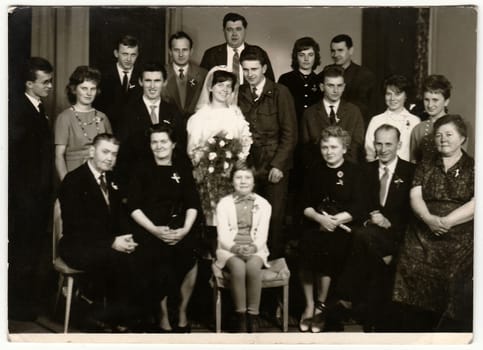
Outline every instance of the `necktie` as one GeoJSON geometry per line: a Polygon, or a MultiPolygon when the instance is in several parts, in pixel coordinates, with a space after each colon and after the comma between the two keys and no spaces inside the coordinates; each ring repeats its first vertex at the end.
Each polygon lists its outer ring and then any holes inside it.
{"type": "Polygon", "coordinates": [[[234,49],[234,52],[232,66],[232,73],[236,75],[237,81],[239,78],[239,71],[240,67],[239,56],[237,49],[234,49]]]}
{"type": "Polygon", "coordinates": [[[259,97],[257,93],[257,89],[256,87],[252,87],[251,93],[253,101],[256,101],[258,98],[259,97]]]}
{"type": "Polygon", "coordinates": [[[179,70],[179,79],[182,80],[184,79],[184,70],[185,69],[181,68],[179,70]]]}
{"type": "Polygon", "coordinates": [[[123,71],[124,74],[122,84],[123,91],[126,92],[128,91],[128,71],[123,71]]]}
{"type": "Polygon", "coordinates": [[[158,124],[158,118],[156,112],[156,105],[151,105],[150,107],[151,111],[150,112],[150,117],[153,125],[154,124],[158,124]]]}
{"type": "Polygon", "coordinates": [[[45,109],[43,103],[41,103],[43,102],[39,103],[38,107],[40,116],[44,118],[46,117],[45,113],[45,109]]]}
{"type": "Polygon", "coordinates": [[[329,116],[330,122],[331,125],[335,125],[336,123],[336,115],[334,110],[334,106],[332,105],[328,106],[330,107],[330,112],[329,116]]]}
{"type": "Polygon", "coordinates": [[[379,197],[381,206],[384,206],[385,204],[385,199],[388,185],[389,175],[389,171],[388,167],[384,167],[384,172],[380,180],[380,190],[379,197]]]}

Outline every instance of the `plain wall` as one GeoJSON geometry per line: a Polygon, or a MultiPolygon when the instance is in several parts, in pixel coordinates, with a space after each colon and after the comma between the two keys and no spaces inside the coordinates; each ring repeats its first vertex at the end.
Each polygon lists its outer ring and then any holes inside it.
{"type": "Polygon", "coordinates": [[[469,128],[468,153],[473,156],[475,147],[476,96],[476,73],[477,51],[476,47],[477,13],[476,9],[468,7],[442,7],[431,9],[431,56],[429,74],[443,74],[449,79],[453,87],[450,100],[449,113],[462,115],[468,123],[469,128]]]}
{"type": "Polygon", "coordinates": [[[362,8],[326,7],[300,8],[294,7],[264,7],[194,8],[186,7],[182,10],[182,29],[188,33],[194,40],[194,48],[193,61],[199,63],[205,50],[210,47],[223,43],[222,21],[225,14],[229,12],[235,12],[244,16],[248,22],[246,41],[250,44],[259,45],[268,52],[274,71],[276,80],[282,74],[290,70],[292,48],[295,40],[304,36],[311,36],[319,43],[321,50],[321,64],[316,71],[320,71],[323,66],[332,62],[330,58],[329,44],[333,36],[343,33],[349,34],[353,38],[354,44],[354,61],[360,63],[361,53],[362,8]]]}

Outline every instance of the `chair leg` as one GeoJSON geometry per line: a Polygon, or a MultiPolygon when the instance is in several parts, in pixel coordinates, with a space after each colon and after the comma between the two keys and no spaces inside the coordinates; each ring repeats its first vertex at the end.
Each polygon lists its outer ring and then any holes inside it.
{"type": "Polygon", "coordinates": [[[64,328],[64,333],[68,333],[68,329],[70,316],[71,304],[73,292],[73,286],[74,280],[72,276],[68,276],[67,279],[67,288],[66,305],[65,309],[64,328]]]}
{"type": "Polygon", "coordinates": [[[54,316],[56,314],[58,305],[62,291],[62,289],[64,282],[64,275],[59,273],[58,286],[56,297],[54,303],[54,307],[53,312],[54,316]]]}
{"type": "Polygon", "coordinates": [[[289,291],[289,287],[288,282],[287,284],[283,286],[283,332],[287,332],[288,330],[288,322],[289,314],[288,309],[289,291]]]}
{"type": "Polygon", "coordinates": [[[221,291],[219,287],[215,285],[213,289],[214,291],[214,295],[215,315],[215,321],[216,333],[220,333],[221,331],[221,316],[222,318],[221,311],[222,313],[221,306],[221,291]]]}

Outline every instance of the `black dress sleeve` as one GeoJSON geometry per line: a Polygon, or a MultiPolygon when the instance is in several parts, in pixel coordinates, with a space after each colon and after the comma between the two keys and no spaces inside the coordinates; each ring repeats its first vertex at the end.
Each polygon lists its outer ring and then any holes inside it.
{"type": "Polygon", "coordinates": [[[192,173],[191,169],[187,166],[182,164],[177,167],[183,180],[183,204],[186,209],[195,209],[199,211],[201,206],[199,195],[196,186],[192,173]]]}

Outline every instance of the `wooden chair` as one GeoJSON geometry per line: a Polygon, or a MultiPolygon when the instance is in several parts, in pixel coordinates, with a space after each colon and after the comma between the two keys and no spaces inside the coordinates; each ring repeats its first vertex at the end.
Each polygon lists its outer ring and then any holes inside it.
{"type": "Polygon", "coordinates": [[[62,224],[60,204],[59,200],[56,200],[54,205],[53,224],[53,260],[52,260],[54,268],[59,274],[58,288],[54,308],[54,315],[64,286],[64,282],[67,281],[65,297],[66,297],[65,313],[64,318],[64,326],[63,330],[65,334],[68,332],[72,299],[73,294],[74,280],[75,276],[83,273],[83,271],[74,269],[68,266],[58,254],[57,249],[59,240],[62,236],[62,224]]]}
{"type": "MultiPolygon", "coordinates": [[[[289,286],[290,272],[287,266],[284,258],[280,258],[270,261],[269,260],[270,268],[262,269],[262,288],[266,288],[283,287],[282,316],[282,328],[283,332],[288,332],[288,320],[289,316],[288,311],[289,286]]],[[[216,332],[221,333],[221,314],[222,316],[221,306],[222,302],[221,297],[221,288],[230,289],[230,274],[226,271],[221,269],[213,262],[212,267],[213,275],[211,281],[213,289],[213,298],[215,313],[216,332]]]]}

